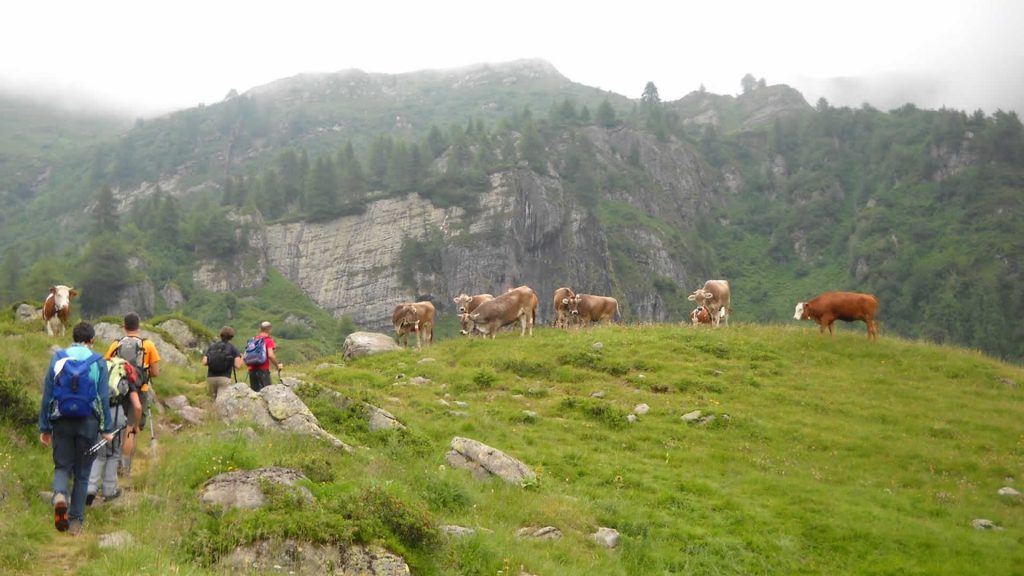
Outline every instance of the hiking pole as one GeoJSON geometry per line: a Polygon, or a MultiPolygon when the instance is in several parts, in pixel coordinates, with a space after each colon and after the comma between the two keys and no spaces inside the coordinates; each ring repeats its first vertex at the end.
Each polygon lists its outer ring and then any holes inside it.
{"type": "MultiPolygon", "coordinates": [[[[102,448],[108,444],[108,441],[104,438],[102,438],[87,450],[85,454],[88,456],[93,456],[97,454],[102,448]]],[[[126,425],[122,425],[116,429],[112,433],[112,437],[115,437],[123,431],[126,427],[126,425]]]]}
{"type": "Polygon", "coordinates": [[[279,368],[278,367],[277,371],[279,379],[279,384],[284,385],[283,380],[281,373],[281,369],[279,368]]]}

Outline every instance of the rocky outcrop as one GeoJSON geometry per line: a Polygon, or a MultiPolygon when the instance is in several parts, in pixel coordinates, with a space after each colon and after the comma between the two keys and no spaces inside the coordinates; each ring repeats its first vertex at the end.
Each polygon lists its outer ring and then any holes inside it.
{"type": "Polygon", "coordinates": [[[370,355],[386,352],[401,350],[401,347],[396,343],[392,337],[385,334],[366,332],[354,332],[348,336],[343,344],[344,358],[348,360],[370,355]]]}
{"type": "Polygon", "coordinates": [[[15,317],[18,322],[42,322],[42,309],[36,307],[26,303],[20,303],[15,309],[15,317]]]}
{"type": "Polygon", "coordinates": [[[157,325],[160,329],[165,331],[171,335],[179,346],[189,350],[201,352],[204,351],[209,343],[209,339],[196,334],[189,325],[180,320],[172,318],[157,325]]]}
{"type": "Polygon", "coordinates": [[[291,388],[278,384],[264,388],[259,392],[255,392],[245,383],[237,383],[220,391],[215,402],[216,411],[220,419],[230,424],[252,422],[264,428],[314,436],[323,439],[335,447],[350,452],[354,449],[321,428],[317,419],[291,388]]]}
{"type": "Polygon", "coordinates": [[[295,485],[298,481],[306,478],[301,472],[285,468],[271,467],[254,470],[229,472],[217,475],[206,483],[201,491],[200,500],[205,504],[225,509],[231,508],[254,509],[262,507],[266,499],[261,486],[261,482],[268,481],[292,488],[307,502],[313,502],[313,495],[306,487],[295,485]]]}
{"type": "Polygon", "coordinates": [[[211,258],[200,260],[193,269],[192,278],[193,284],[197,287],[216,292],[227,292],[261,287],[266,281],[267,271],[267,239],[262,218],[258,213],[231,212],[227,216],[226,226],[232,226],[235,231],[236,252],[229,258],[211,258]]]}
{"type": "Polygon", "coordinates": [[[237,548],[221,560],[220,565],[234,572],[249,574],[278,573],[305,576],[407,576],[412,573],[403,558],[381,547],[360,545],[334,546],[289,540],[266,540],[237,548]]]}

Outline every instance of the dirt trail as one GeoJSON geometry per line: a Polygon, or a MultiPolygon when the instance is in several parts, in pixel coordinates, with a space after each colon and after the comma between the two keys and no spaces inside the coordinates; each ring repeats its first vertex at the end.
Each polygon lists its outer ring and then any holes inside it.
{"type": "MultiPolygon", "coordinates": [[[[55,574],[77,574],[80,568],[86,564],[89,559],[87,555],[90,545],[98,540],[100,535],[116,531],[116,527],[110,526],[98,519],[94,511],[99,507],[108,505],[101,498],[97,498],[93,505],[86,508],[86,520],[84,533],[77,537],[70,536],[67,532],[52,531],[52,537],[39,548],[38,563],[26,573],[37,574],[40,566],[48,567],[45,572],[55,574]]],[[[142,486],[149,469],[159,459],[159,434],[162,430],[158,431],[157,443],[153,444],[149,436],[145,436],[137,444],[130,478],[119,478],[119,486],[124,492],[115,504],[133,509],[141,497],[142,486]]]]}

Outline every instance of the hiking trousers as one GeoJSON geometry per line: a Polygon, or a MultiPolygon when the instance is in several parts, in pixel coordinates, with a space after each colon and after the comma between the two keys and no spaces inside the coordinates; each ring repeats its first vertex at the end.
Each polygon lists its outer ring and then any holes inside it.
{"type": "MultiPolygon", "coordinates": [[[[122,438],[126,431],[123,430],[114,437],[114,441],[100,449],[92,465],[88,483],[88,494],[98,494],[102,488],[102,494],[105,498],[113,496],[117,491],[117,472],[121,459],[122,438]]],[[[112,411],[115,429],[124,426],[126,422],[125,410],[120,406],[112,411]]]]}
{"type": "Polygon", "coordinates": [[[68,516],[72,520],[84,521],[84,515],[90,472],[95,456],[86,453],[99,439],[99,421],[95,416],[84,418],[63,418],[53,421],[52,443],[54,471],[52,488],[54,495],[61,493],[67,496],[71,485],[68,516]]]}
{"type": "Polygon", "coordinates": [[[263,388],[272,385],[270,371],[266,370],[253,369],[249,371],[250,381],[250,386],[253,390],[258,392],[263,388]]]}

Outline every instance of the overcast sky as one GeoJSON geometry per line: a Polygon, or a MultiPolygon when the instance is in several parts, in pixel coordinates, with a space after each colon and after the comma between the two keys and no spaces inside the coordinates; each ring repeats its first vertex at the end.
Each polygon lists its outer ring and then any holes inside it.
{"type": "Polygon", "coordinates": [[[857,106],[866,100],[884,110],[911,99],[923,108],[1024,109],[1024,1],[1012,0],[842,0],[741,0],[596,2],[547,0],[487,1],[345,1],[93,0],[22,1],[5,3],[0,40],[0,90],[55,94],[69,101],[107,104],[135,117],[220,101],[231,88],[240,91],[303,72],[331,72],[354,68],[369,72],[396,73],[529,58],[544,58],[571,80],[638,99],[647,81],[654,81],[663,100],[676,100],[703,84],[712,93],[737,94],[744,73],[795,86],[813,103],[824,94],[833,104],[857,106]],[[833,78],[860,78],[860,82],[831,83],[833,78]]]}

